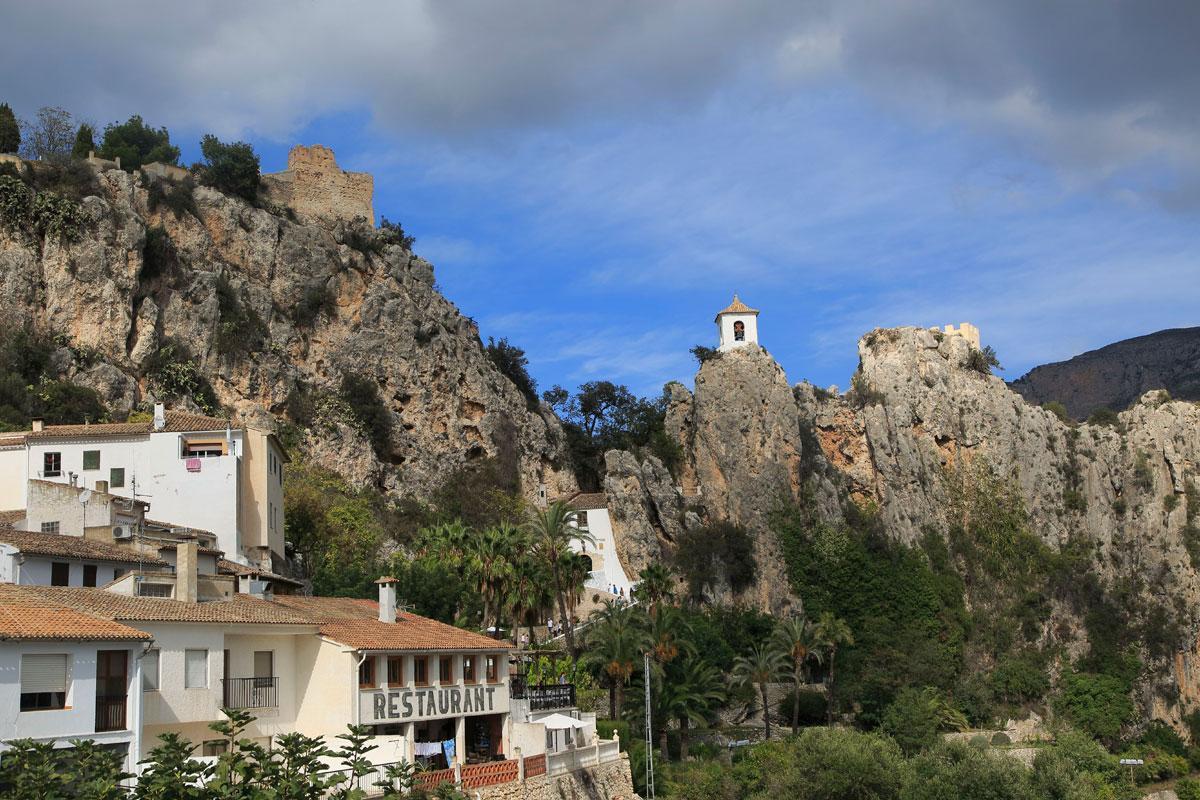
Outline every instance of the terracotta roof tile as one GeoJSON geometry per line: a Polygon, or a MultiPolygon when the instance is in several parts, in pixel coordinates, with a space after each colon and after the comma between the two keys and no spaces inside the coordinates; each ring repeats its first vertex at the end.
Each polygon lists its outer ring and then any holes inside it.
{"type": "Polygon", "coordinates": [[[26,515],[26,509],[15,509],[13,510],[6,510],[0,511],[0,528],[10,527],[15,523],[24,519],[26,515]]]}
{"type": "Polygon", "coordinates": [[[134,550],[118,545],[68,535],[15,530],[5,528],[0,530],[0,543],[12,545],[28,555],[83,559],[121,563],[140,563],[152,566],[166,566],[167,562],[154,556],[141,554],[134,550]]]}
{"type": "Polygon", "coordinates": [[[586,493],[580,492],[570,497],[567,501],[568,507],[574,510],[582,510],[607,509],[607,497],[605,493],[586,493]]]}
{"type": "Polygon", "coordinates": [[[53,438],[72,438],[92,436],[135,435],[146,435],[154,432],[170,432],[225,431],[229,426],[240,427],[228,420],[202,415],[174,411],[165,412],[166,424],[161,431],[154,430],[152,421],[135,422],[58,425],[48,425],[38,432],[29,431],[21,433],[26,439],[35,440],[53,438]]]}
{"type": "Polygon", "coordinates": [[[735,293],[732,301],[729,306],[717,313],[717,318],[724,314],[730,313],[755,314],[759,314],[758,310],[749,307],[742,302],[736,293],[735,293]]]}
{"type": "Polygon", "coordinates": [[[193,603],[186,603],[171,599],[122,595],[101,589],[54,587],[30,587],[46,600],[104,618],[130,622],[156,622],[241,623],[316,624],[310,617],[274,602],[237,593],[231,600],[193,603]]]}
{"type": "Polygon", "coordinates": [[[281,596],[275,598],[274,603],[288,606],[308,615],[320,625],[320,634],[348,646],[363,650],[455,650],[488,651],[507,650],[511,646],[507,643],[403,611],[398,611],[396,624],[382,623],[378,618],[378,604],[374,601],[346,598],[281,596]]]}
{"type": "Polygon", "coordinates": [[[56,604],[43,598],[33,587],[4,584],[0,586],[0,640],[65,640],[76,641],[147,640],[152,638],[149,634],[117,622],[56,604]]]}

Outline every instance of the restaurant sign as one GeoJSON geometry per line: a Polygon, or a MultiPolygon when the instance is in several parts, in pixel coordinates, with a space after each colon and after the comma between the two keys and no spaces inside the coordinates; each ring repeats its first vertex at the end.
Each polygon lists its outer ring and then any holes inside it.
{"type": "Polygon", "coordinates": [[[468,716],[507,712],[509,708],[509,694],[507,685],[494,685],[403,688],[366,690],[360,692],[360,719],[366,724],[377,723],[419,721],[447,717],[468,716]]]}

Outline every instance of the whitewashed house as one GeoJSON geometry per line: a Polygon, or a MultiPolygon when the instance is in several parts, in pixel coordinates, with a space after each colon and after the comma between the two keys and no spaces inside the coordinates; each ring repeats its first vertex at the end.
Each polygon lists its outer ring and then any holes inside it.
{"type": "Polygon", "coordinates": [[[592,563],[592,569],[585,583],[586,588],[611,593],[628,599],[636,582],[627,574],[616,549],[615,539],[604,493],[581,493],[573,495],[566,500],[568,507],[577,512],[575,526],[587,530],[593,542],[572,542],[572,550],[588,556],[592,563]]]}

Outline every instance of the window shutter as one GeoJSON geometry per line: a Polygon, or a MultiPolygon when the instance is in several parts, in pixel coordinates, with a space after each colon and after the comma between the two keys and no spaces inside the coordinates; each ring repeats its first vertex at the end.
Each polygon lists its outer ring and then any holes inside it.
{"type": "Polygon", "coordinates": [[[157,691],[159,688],[159,675],[160,655],[159,650],[155,649],[147,652],[142,660],[143,682],[143,690],[150,691],[157,691]]]}
{"type": "Polygon", "coordinates": [[[64,654],[26,654],[21,656],[21,693],[66,692],[68,656],[64,654]]]}
{"type": "Polygon", "coordinates": [[[207,650],[186,650],[185,659],[185,688],[203,688],[207,686],[207,650]]]}

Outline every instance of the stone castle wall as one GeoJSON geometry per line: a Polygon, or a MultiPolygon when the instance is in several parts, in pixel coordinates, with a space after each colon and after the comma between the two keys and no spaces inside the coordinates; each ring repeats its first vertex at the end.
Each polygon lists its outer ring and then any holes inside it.
{"type": "Polygon", "coordinates": [[[343,220],[348,221],[361,217],[374,225],[373,196],[373,177],[369,173],[347,172],[338,167],[333,150],[322,145],[305,146],[297,145],[289,151],[287,171],[262,175],[262,181],[268,201],[290,208],[302,219],[310,222],[343,220]]]}

